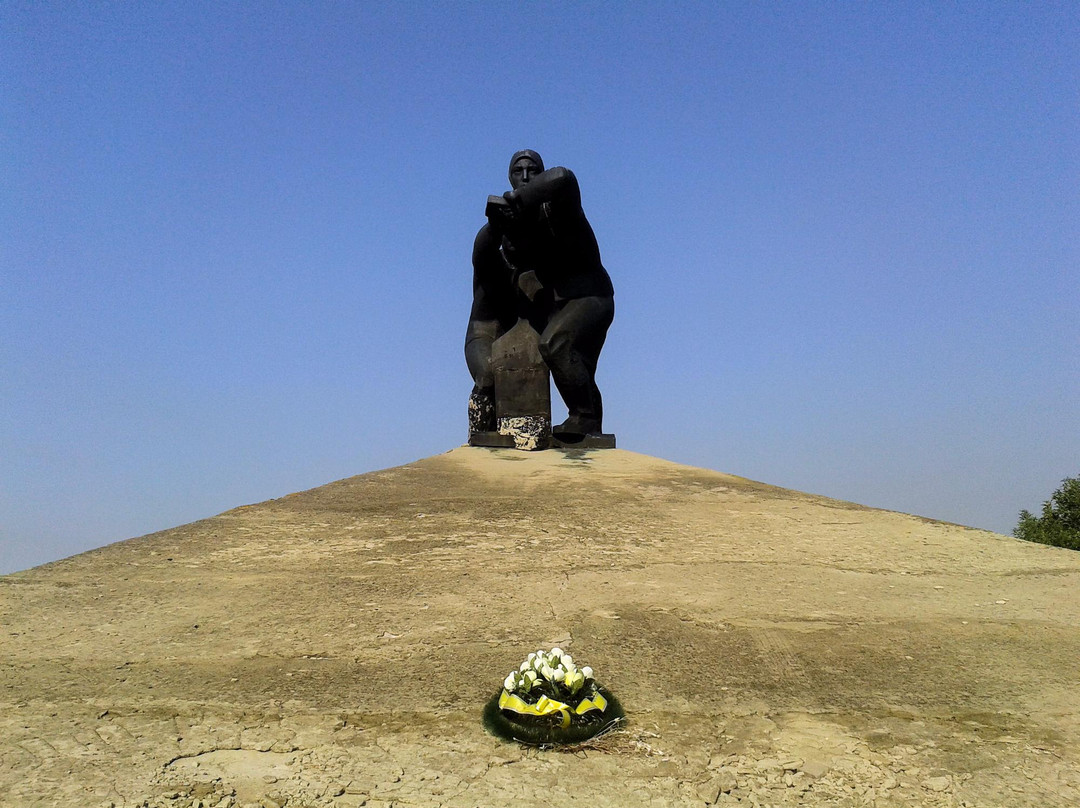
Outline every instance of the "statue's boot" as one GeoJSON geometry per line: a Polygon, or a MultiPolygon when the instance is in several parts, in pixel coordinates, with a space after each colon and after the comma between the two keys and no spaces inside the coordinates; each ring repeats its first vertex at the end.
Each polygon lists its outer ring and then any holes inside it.
{"type": "MultiPolygon", "coordinates": [[[[589,434],[602,432],[602,402],[601,395],[593,380],[591,369],[579,357],[575,356],[569,366],[576,372],[556,374],[556,369],[552,367],[552,375],[566,405],[569,417],[561,424],[552,429],[552,434],[562,439],[576,441],[589,434]]],[[[559,371],[567,370],[566,364],[559,367],[559,371]]]]}
{"type": "Polygon", "coordinates": [[[583,439],[586,435],[601,432],[601,420],[582,416],[571,415],[560,425],[553,427],[552,434],[561,439],[572,441],[583,439]]]}

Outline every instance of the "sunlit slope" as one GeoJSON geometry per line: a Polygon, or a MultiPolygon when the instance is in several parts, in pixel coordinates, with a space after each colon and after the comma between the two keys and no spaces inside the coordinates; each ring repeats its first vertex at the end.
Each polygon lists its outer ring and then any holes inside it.
{"type": "Polygon", "coordinates": [[[0,805],[247,805],[270,799],[281,805],[499,805],[541,797],[551,805],[723,804],[739,799],[779,805],[830,805],[855,797],[882,805],[1080,805],[1080,717],[1074,686],[1080,669],[1080,555],[980,531],[795,492],[621,450],[569,453],[462,448],[403,467],[366,474],[0,578],[3,635],[0,686],[0,805]],[[619,696],[631,720],[625,731],[578,756],[528,753],[483,734],[480,707],[527,652],[552,643],[567,648],[619,696]]]}

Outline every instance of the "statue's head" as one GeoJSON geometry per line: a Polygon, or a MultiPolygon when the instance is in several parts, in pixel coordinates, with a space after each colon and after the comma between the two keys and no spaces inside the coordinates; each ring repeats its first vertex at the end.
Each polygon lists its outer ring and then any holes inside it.
{"type": "Polygon", "coordinates": [[[532,150],[526,149],[517,152],[512,156],[509,168],[509,180],[512,188],[516,189],[526,184],[536,175],[543,172],[544,168],[542,159],[539,154],[532,150]]]}

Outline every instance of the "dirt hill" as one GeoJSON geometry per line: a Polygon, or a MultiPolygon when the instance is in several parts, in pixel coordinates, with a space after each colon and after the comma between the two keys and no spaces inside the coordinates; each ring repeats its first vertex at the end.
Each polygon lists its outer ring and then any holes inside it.
{"type": "Polygon", "coordinates": [[[462,448],[402,467],[359,476],[0,578],[0,804],[7,806],[611,806],[1080,806],[1080,553],[1019,542],[1000,535],[795,492],[620,450],[538,453],[462,448]],[[555,644],[567,649],[619,697],[629,717],[625,729],[573,751],[525,749],[484,733],[480,708],[528,652],[555,644]]]}

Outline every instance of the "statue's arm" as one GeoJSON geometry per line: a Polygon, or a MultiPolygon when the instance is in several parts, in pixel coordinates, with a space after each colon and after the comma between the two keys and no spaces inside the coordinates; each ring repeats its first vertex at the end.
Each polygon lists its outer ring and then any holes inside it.
{"type": "Polygon", "coordinates": [[[495,321],[499,320],[498,301],[489,286],[498,269],[498,265],[501,261],[499,250],[500,237],[489,225],[485,225],[479,232],[474,242],[472,255],[473,277],[473,301],[470,313],[470,323],[480,321],[495,321]]]}
{"type": "Polygon", "coordinates": [[[581,201],[579,184],[572,171],[563,167],[556,167],[540,173],[528,183],[515,190],[507,192],[504,196],[516,216],[520,216],[527,221],[538,221],[545,216],[571,216],[581,213],[581,201]]]}

